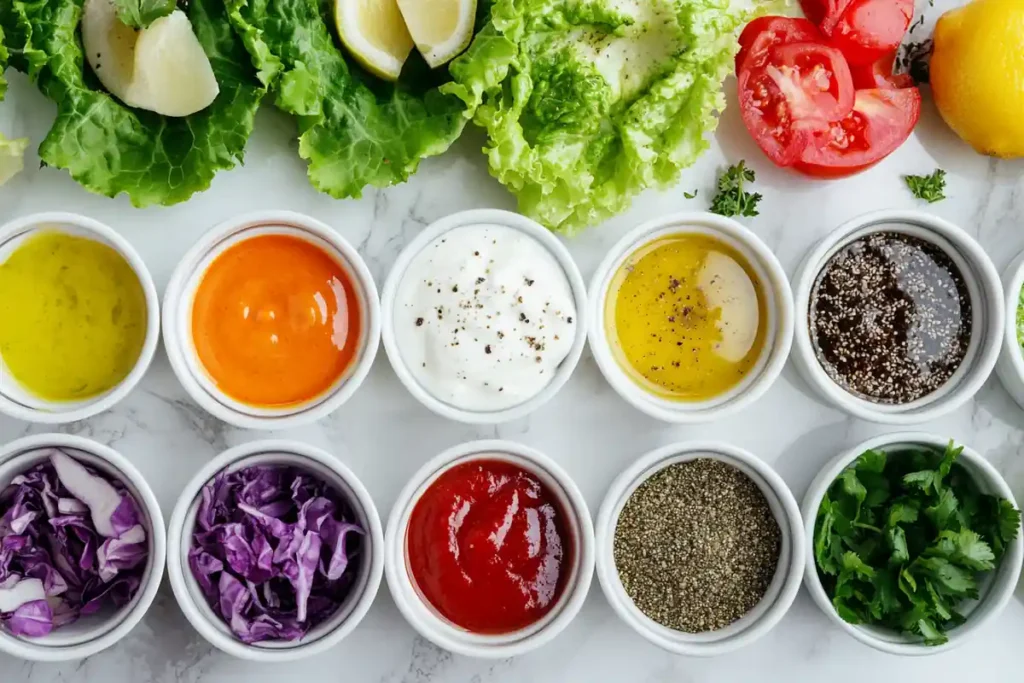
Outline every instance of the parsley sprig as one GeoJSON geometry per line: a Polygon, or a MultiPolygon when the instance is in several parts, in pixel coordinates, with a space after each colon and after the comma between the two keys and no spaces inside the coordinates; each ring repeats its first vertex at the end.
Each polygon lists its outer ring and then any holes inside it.
{"type": "Polygon", "coordinates": [[[930,203],[934,203],[942,200],[946,198],[944,193],[946,186],[946,172],[941,169],[936,169],[931,175],[905,175],[904,179],[908,187],[914,196],[930,203]]]}
{"type": "Polygon", "coordinates": [[[744,183],[755,182],[755,171],[744,166],[746,161],[742,160],[737,164],[730,167],[718,178],[717,194],[713,198],[710,208],[711,212],[725,216],[736,216],[753,217],[759,215],[757,206],[763,196],[759,193],[744,192],[744,183]]]}
{"type": "Polygon", "coordinates": [[[947,642],[945,631],[966,621],[958,608],[963,601],[977,598],[983,574],[995,569],[1010,543],[1017,537],[1022,515],[1008,500],[982,493],[968,472],[955,461],[963,449],[950,445],[944,450],[921,448],[890,453],[879,450],[865,451],[830,487],[819,508],[815,525],[814,550],[818,573],[838,615],[850,623],[864,623],[919,635],[928,646],[947,642]]]}

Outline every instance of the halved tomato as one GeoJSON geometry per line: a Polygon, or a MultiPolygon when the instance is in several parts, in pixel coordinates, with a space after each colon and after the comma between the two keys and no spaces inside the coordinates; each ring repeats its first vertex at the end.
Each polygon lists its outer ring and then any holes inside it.
{"type": "Polygon", "coordinates": [[[802,42],[775,46],[761,59],[751,50],[738,76],[738,99],[744,124],[762,150],[776,165],[785,166],[795,162],[814,134],[828,130],[831,123],[844,118],[853,110],[854,89],[848,64],[838,50],[819,43],[802,42]]]}
{"type": "Polygon", "coordinates": [[[833,123],[828,130],[817,133],[811,143],[806,146],[793,166],[795,170],[810,176],[824,178],[835,178],[849,176],[870,167],[886,157],[906,141],[920,117],[921,96],[917,87],[896,90],[870,89],[857,91],[852,112],[840,121],[833,123]]]}
{"type": "Polygon", "coordinates": [[[915,83],[909,74],[894,74],[896,53],[889,53],[873,63],[868,65],[851,65],[851,71],[855,88],[860,89],[897,89],[913,87],[915,83]]]}
{"type": "Polygon", "coordinates": [[[824,42],[824,38],[816,26],[806,19],[777,16],[765,16],[755,19],[747,24],[739,37],[740,49],[735,58],[736,73],[740,72],[748,55],[754,55],[754,64],[762,63],[773,46],[799,42],[824,42]]]}

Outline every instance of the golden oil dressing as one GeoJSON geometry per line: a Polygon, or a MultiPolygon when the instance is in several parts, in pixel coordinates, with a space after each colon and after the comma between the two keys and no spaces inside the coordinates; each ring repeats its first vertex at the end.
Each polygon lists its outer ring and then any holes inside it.
{"type": "Polygon", "coordinates": [[[116,250],[98,241],[54,231],[47,231],[27,238],[0,266],[0,354],[10,373],[28,392],[43,399],[58,402],[82,400],[101,394],[119,384],[132,370],[141,352],[147,330],[147,311],[144,290],[133,269],[116,250]]]}
{"type": "Polygon", "coordinates": [[[701,401],[717,397],[739,384],[756,364],[765,344],[768,320],[767,306],[762,284],[746,258],[728,243],[704,233],[674,234],[654,240],[630,255],[613,277],[605,305],[605,319],[613,352],[621,366],[646,390],[658,396],[681,401],[701,401]]]}

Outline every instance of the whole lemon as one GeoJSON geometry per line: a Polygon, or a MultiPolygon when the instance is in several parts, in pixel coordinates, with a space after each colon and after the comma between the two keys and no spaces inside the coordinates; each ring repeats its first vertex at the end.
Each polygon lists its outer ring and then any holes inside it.
{"type": "Polygon", "coordinates": [[[934,35],[934,50],[930,67],[930,78],[935,102],[946,123],[965,141],[981,153],[1004,158],[1024,157],[1024,0],[974,0],[965,6],[948,12],[939,18],[934,35]]]}

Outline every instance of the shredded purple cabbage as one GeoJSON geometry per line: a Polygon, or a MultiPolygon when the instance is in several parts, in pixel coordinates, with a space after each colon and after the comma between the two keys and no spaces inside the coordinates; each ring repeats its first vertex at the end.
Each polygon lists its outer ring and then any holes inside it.
{"type": "Polygon", "coordinates": [[[212,609],[221,617],[239,639],[247,643],[271,640],[299,640],[312,628],[329,618],[341,605],[352,589],[357,574],[349,561],[362,550],[363,529],[354,522],[350,507],[339,494],[309,472],[286,466],[255,466],[228,473],[221,472],[203,488],[189,558],[191,571],[212,609]]]}
{"type": "Polygon", "coordinates": [[[35,453],[48,456],[46,461],[17,476],[0,493],[0,625],[15,636],[41,637],[82,617],[96,612],[109,603],[118,608],[129,603],[139,588],[150,549],[137,504],[121,482],[110,479],[78,461],[70,450],[47,449],[35,453]]]}

